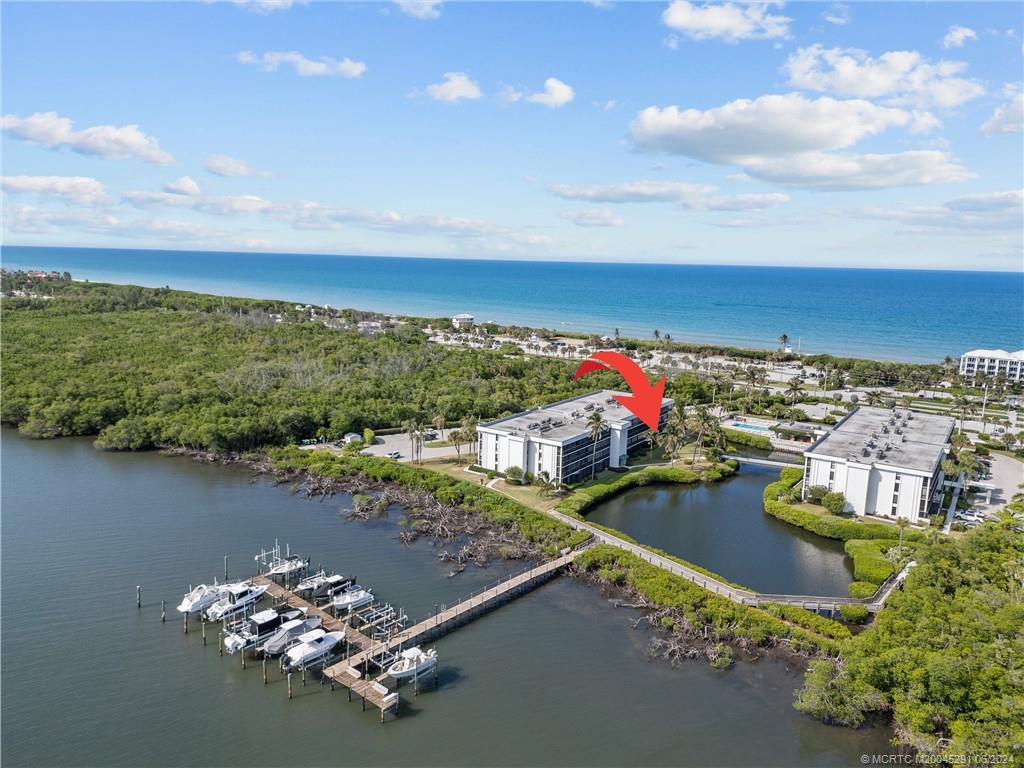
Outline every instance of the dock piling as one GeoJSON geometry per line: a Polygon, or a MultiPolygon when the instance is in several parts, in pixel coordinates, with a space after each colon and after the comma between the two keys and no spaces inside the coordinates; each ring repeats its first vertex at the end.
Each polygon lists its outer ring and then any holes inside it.
{"type": "Polygon", "coordinates": [[[141,597],[141,586],[137,584],[136,589],[136,595],[137,609],[141,609],[142,600],[141,597]]]}
{"type": "Polygon", "coordinates": [[[289,700],[293,698],[292,683],[292,673],[288,671],[287,678],[287,694],[289,700]]]}
{"type": "Polygon", "coordinates": [[[164,623],[166,619],[165,605],[165,601],[161,600],[161,622],[164,623]]]}
{"type": "Polygon", "coordinates": [[[207,642],[206,636],[206,632],[205,628],[206,624],[205,618],[201,618],[201,631],[202,635],[203,645],[206,646],[207,642]]]}
{"type": "Polygon", "coordinates": [[[266,685],[268,681],[267,676],[266,657],[265,653],[262,660],[262,674],[263,684],[266,685]]]}
{"type": "Polygon", "coordinates": [[[188,616],[187,612],[183,614],[183,633],[186,634],[188,633],[188,616]]]}
{"type": "Polygon", "coordinates": [[[228,579],[228,557],[226,554],[223,559],[224,564],[224,568],[223,572],[224,576],[224,580],[227,581],[228,579]]]}

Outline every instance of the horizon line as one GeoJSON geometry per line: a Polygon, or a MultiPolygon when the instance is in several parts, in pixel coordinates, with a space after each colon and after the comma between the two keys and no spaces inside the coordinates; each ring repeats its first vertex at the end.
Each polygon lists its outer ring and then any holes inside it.
{"type": "Polygon", "coordinates": [[[40,249],[135,251],[147,251],[161,253],[212,253],[242,256],[315,256],[332,258],[405,259],[425,261],[473,261],[480,262],[606,265],[725,267],[764,269],[803,269],[930,272],[1008,274],[1024,276],[1024,262],[1020,270],[1006,269],[992,269],[940,268],[897,266],[858,266],[836,265],[724,263],[656,261],[598,261],[583,259],[530,258],[491,258],[480,256],[466,256],[338,253],[306,251],[242,250],[229,249],[191,248],[120,247],[79,245],[43,245],[19,243],[0,243],[0,252],[9,247],[40,249]]]}

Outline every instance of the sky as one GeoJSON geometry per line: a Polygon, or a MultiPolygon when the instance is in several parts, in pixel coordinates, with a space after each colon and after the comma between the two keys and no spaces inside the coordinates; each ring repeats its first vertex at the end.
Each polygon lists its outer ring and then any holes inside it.
{"type": "Polygon", "coordinates": [[[1022,223],[1022,13],[1020,2],[842,3],[562,2],[301,2],[297,0],[228,0],[224,2],[4,2],[2,8],[2,240],[8,244],[555,260],[1024,271],[1022,223]]]}

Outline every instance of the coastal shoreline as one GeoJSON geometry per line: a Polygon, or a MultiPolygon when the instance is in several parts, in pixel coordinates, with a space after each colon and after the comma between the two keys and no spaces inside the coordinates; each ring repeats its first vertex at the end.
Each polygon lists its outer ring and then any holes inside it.
{"type": "Polygon", "coordinates": [[[246,254],[245,270],[239,271],[238,255],[215,252],[44,248],[36,246],[6,246],[3,259],[11,268],[59,264],[77,276],[158,287],[169,284],[219,294],[228,293],[361,307],[369,311],[441,316],[469,310],[484,321],[492,319],[575,334],[611,334],[614,327],[642,339],[655,328],[697,345],[724,345],[771,351],[776,335],[785,331],[806,354],[824,353],[885,361],[928,362],[975,347],[1012,343],[1014,331],[1001,310],[1019,306],[1018,282],[1008,273],[946,273],[918,271],[835,269],[547,262],[523,271],[510,262],[392,257],[321,256],[297,254],[246,254]],[[886,291],[919,293],[936,316],[900,319],[892,314],[886,291]],[[828,299],[836,280],[855,285],[864,296],[863,303],[838,308],[828,299]],[[957,338],[930,333],[929,329],[950,313],[965,318],[957,338]],[[572,288],[592,284],[614,290],[599,301],[572,288]],[[988,311],[983,318],[972,310],[974,295],[984,296],[988,311]]]}

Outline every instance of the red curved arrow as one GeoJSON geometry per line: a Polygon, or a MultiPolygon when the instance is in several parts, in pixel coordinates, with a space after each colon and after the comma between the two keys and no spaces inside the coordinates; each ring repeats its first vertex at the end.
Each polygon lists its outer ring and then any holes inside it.
{"type": "Polygon", "coordinates": [[[611,351],[600,351],[594,353],[580,364],[574,375],[574,380],[597,370],[610,369],[614,370],[622,376],[632,393],[631,395],[618,395],[614,396],[617,401],[650,427],[652,431],[658,432],[661,407],[666,380],[664,375],[659,381],[652,385],[638,364],[624,354],[611,351]]]}

